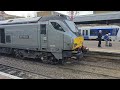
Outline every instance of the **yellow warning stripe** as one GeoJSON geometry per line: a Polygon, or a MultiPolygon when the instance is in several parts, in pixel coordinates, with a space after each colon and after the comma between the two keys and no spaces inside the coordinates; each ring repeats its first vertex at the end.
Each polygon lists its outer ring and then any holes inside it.
{"type": "Polygon", "coordinates": [[[83,46],[84,38],[81,36],[78,37],[74,39],[73,50],[83,46]]]}

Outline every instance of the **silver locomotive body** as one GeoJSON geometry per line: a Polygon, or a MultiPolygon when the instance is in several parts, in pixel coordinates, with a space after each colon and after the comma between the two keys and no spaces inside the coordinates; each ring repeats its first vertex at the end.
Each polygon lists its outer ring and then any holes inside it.
{"type": "Polygon", "coordinates": [[[77,30],[73,23],[63,16],[53,16],[49,17],[43,17],[31,18],[21,19],[17,19],[2,21],[0,23],[0,52],[3,53],[13,54],[18,57],[23,58],[27,57],[32,58],[39,58],[43,61],[50,61],[54,62],[65,59],[63,58],[66,57],[71,57],[72,55],[72,50],[74,42],[74,38],[77,38],[77,35],[75,34],[75,30],[77,30]]]}

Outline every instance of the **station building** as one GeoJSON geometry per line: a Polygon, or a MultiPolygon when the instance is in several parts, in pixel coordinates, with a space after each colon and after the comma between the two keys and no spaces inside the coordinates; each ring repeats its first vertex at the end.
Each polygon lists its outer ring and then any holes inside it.
{"type": "Polygon", "coordinates": [[[58,15],[63,15],[63,14],[53,11],[38,11],[37,13],[37,17],[45,16],[58,15]]]}

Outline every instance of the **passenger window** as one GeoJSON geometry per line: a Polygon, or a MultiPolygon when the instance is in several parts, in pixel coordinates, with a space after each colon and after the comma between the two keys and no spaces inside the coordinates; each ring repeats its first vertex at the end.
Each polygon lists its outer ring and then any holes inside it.
{"type": "Polygon", "coordinates": [[[46,34],[46,24],[41,24],[43,25],[40,25],[41,34],[46,34]]]}
{"type": "Polygon", "coordinates": [[[90,29],[90,35],[93,36],[97,36],[99,31],[96,29],[90,29]]]}
{"type": "Polygon", "coordinates": [[[57,30],[62,31],[64,31],[62,27],[57,23],[55,22],[51,22],[52,26],[57,30]]]}
{"type": "Polygon", "coordinates": [[[6,43],[11,43],[11,39],[10,35],[6,35],[6,43]]]}
{"type": "Polygon", "coordinates": [[[86,35],[88,35],[88,30],[86,30],[86,35]]]}
{"type": "Polygon", "coordinates": [[[84,29],[83,31],[83,36],[84,34],[84,29]]]}

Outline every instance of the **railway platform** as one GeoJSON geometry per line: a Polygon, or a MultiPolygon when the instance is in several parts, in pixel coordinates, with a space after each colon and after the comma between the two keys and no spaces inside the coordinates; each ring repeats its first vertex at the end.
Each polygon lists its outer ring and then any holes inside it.
{"type": "Polygon", "coordinates": [[[12,75],[1,72],[0,73],[0,79],[23,79],[12,75]]]}
{"type": "Polygon", "coordinates": [[[109,53],[113,53],[120,54],[120,50],[111,50],[99,48],[100,49],[94,48],[89,48],[89,51],[96,52],[100,52],[109,53]]]}
{"type": "Polygon", "coordinates": [[[101,46],[103,47],[97,47],[98,43],[98,41],[86,41],[85,40],[84,45],[89,48],[89,51],[98,52],[111,53],[115,53],[120,54],[120,42],[112,42],[112,47],[106,47],[105,45],[105,41],[102,41],[102,42],[101,46]]]}

